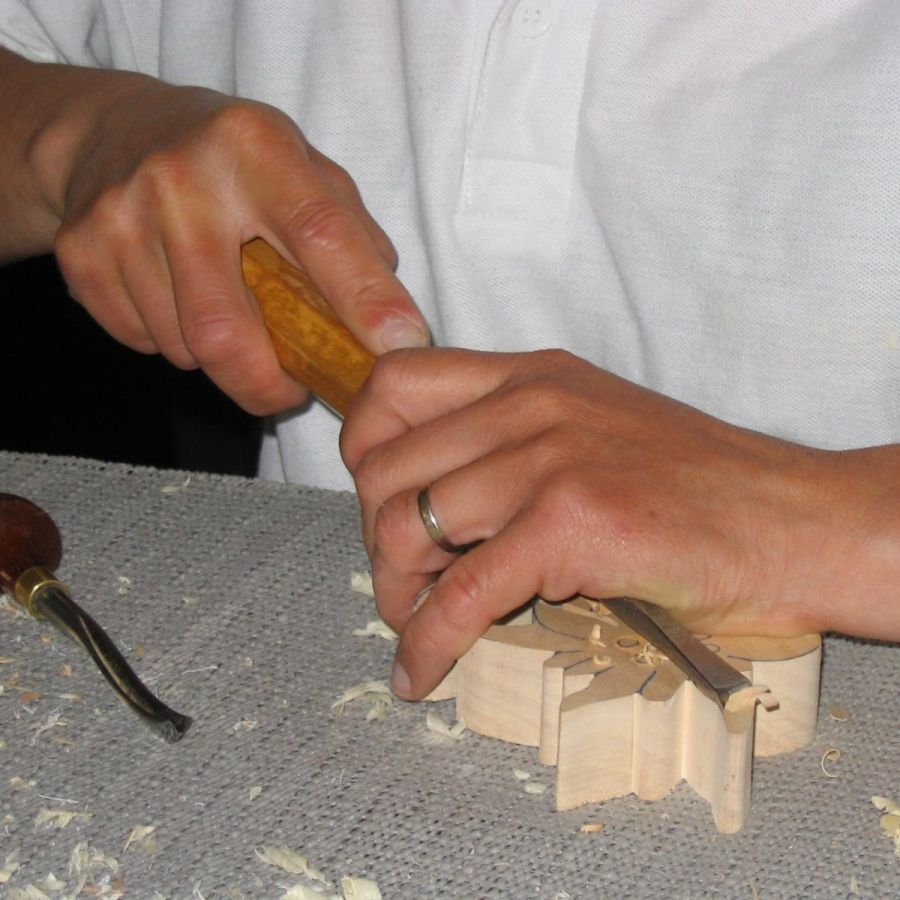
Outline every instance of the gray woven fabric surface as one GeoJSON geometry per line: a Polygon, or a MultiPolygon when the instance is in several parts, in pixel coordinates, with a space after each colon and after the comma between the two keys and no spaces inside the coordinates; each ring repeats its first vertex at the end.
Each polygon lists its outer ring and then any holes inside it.
{"type": "MultiPolygon", "coordinates": [[[[663,800],[649,804],[632,796],[557,814],[551,793],[528,795],[512,773],[515,767],[552,786],[552,771],[538,765],[535,750],[471,735],[455,743],[426,730],[424,704],[395,704],[381,720],[365,721],[366,706],[351,704],[338,716],[329,707],[344,689],[367,678],[386,679],[393,649],[381,638],[352,636],[373,617],[372,600],[350,589],[351,572],[366,569],[353,496],[234,478],[161,471],[87,461],[0,453],[0,490],[29,497],[53,515],[64,535],[64,557],[57,573],[167,702],[196,720],[180,744],[165,745],[117,700],[83,652],[45,625],[0,608],[0,760],[0,864],[13,871],[0,893],[42,884],[50,871],[69,886],[49,896],[68,896],[79,881],[66,870],[79,842],[119,863],[116,875],[97,859],[83,897],[120,887],[125,897],[278,898],[292,885],[314,882],[263,862],[256,850],[284,846],[303,854],[333,885],[348,874],[375,879],[385,898],[814,897],[900,897],[900,859],[880,829],[871,795],[900,796],[900,647],[827,638],[818,736],[811,748],[755,763],[751,820],[737,836],[717,833],[706,803],[683,783],[663,800]],[[61,828],[35,824],[44,808],[84,813],[61,828]],[[826,778],[819,761],[831,746],[842,751],[826,778]],[[831,702],[845,705],[851,717],[837,722],[823,712],[831,702]],[[135,826],[152,826],[152,835],[125,846],[135,826]],[[583,822],[605,822],[599,834],[580,833],[583,822]]],[[[452,722],[451,701],[436,710],[452,722]]]]}

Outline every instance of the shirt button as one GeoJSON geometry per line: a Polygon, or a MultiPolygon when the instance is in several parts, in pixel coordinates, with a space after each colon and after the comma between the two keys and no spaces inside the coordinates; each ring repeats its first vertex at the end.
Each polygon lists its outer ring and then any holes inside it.
{"type": "Polygon", "coordinates": [[[542,35],[549,29],[553,14],[553,0],[521,0],[513,10],[512,22],[515,29],[520,35],[526,38],[536,38],[542,35]]]}

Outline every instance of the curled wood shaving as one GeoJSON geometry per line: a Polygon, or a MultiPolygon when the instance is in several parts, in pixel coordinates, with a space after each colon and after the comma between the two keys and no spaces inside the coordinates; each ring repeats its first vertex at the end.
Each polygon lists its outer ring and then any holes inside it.
{"type": "Polygon", "coordinates": [[[14,849],[6,858],[2,869],[0,869],[0,884],[7,883],[14,873],[19,869],[18,856],[18,852],[14,849]]]}
{"type": "Polygon", "coordinates": [[[307,858],[288,847],[266,846],[254,849],[256,856],[264,862],[291,874],[301,874],[315,881],[327,883],[325,876],[319,871],[311,866],[307,858]]]}
{"type": "Polygon", "coordinates": [[[311,887],[302,884],[298,884],[290,888],[281,896],[280,900],[342,900],[338,895],[330,894],[324,894],[311,887]]]}
{"type": "MultiPolygon", "coordinates": [[[[85,888],[89,881],[93,880],[97,871],[104,869],[114,874],[119,872],[119,865],[116,859],[92,848],[87,841],[77,843],[73,850],[68,865],[68,876],[75,881],[71,892],[71,896],[78,896],[85,888]]],[[[108,892],[104,895],[108,897],[114,896],[108,892]]]]}
{"type": "Polygon", "coordinates": [[[179,484],[167,484],[161,488],[161,493],[166,494],[171,494],[179,492],[185,489],[191,484],[192,477],[189,473],[184,480],[179,484]]]}
{"type": "Polygon", "coordinates": [[[370,597],[374,597],[374,590],[371,573],[367,572],[352,572],[350,580],[350,586],[352,591],[366,595],[370,597]]]}
{"type": "Polygon", "coordinates": [[[132,848],[136,849],[140,848],[146,851],[150,851],[155,850],[155,841],[151,839],[151,836],[156,829],[157,825],[142,825],[133,828],[126,841],[123,848],[123,852],[127,852],[132,848]]]}
{"type": "Polygon", "coordinates": [[[838,704],[830,704],[828,708],[828,714],[831,719],[837,721],[846,721],[849,717],[849,711],[844,707],[838,704]]]}
{"type": "Polygon", "coordinates": [[[51,829],[61,829],[67,827],[74,819],[87,820],[93,817],[91,812],[80,812],[63,809],[58,809],[42,808],[39,812],[35,819],[34,824],[36,828],[51,829]]]}
{"type": "Polygon", "coordinates": [[[751,685],[730,695],[725,706],[725,711],[729,713],[748,709],[758,702],[770,711],[778,707],[778,701],[771,693],[767,686],[759,685],[751,685]]]}
{"type": "Polygon", "coordinates": [[[465,734],[465,725],[462,720],[458,720],[455,724],[451,726],[439,715],[432,711],[428,711],[426,715],[426,725],[429,731],[451,740],[461,740],[465,734]]]}
{"type": "Polygon", "coordinates": [[[836,762],[841,758],[841,751],[837,748],[828,748],[822,756],[820,763],[820,767],[825,775],[830,778],[836,778],[840,776],[831,772],[826,767],[826,763],[831,761],[836,762]]]}
{"type": "Polygon", "coordinates": [[[358,628],[353,630],[353,636],[361,637],[376,636],[388,641],[396,641],[398,636],[387,624],[380,619],[370,620],[363,628],[358,628]]]}
{"type": "Polygon", "coordinates": [[[382,900],[382,894],[376,882],[370,879],[347,876],[341,879],[341,888],[344,896],[344,900],[382,900]]]}
{"type": "Polygon", "coordinates": [[[57,892],[61,891],[66,887],[66,883],[58,878],[51,872],[37,885],[41,890],[45,890],[51,892],[57,892]]]}
{"type": "Polygon", "coordinates": [[[370,720],[382,717],[393,702],[393,696],[387,684],[382,681],[366,681],[349,688],[331,705],[331,709],[341,715],[348,704],[360,700],[364,700],[370,704],[370,709],[366,718],[370,720]]]}
{"type": "Polygon", "coordinates": [[[9,783],[13,791],[28,790],[34,787],[36,784],[36,780],[25,780],[18,776],[14,776],[9,779],[9,783]]]}
{"type": "Polygon", "coordinates": [[[883,813],[880,819],[880,825],[884,835],[891,838],[894,842],[896,855],[900,856],[900,804],[886,797],[872,796],[872,803],[883,813]]]}

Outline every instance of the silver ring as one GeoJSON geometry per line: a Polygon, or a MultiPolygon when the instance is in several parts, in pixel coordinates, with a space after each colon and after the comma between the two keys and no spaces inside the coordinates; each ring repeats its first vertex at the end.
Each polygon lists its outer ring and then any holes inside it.
{"type": "Polygon", "coordinates": [[[430,486],[424,488],[419,492],[417,500],[420,517],[429,537],[445,552],[453,554],[460,552],[465,548],[455,545],[447,539],[436,518],[430,504],[430,486]]]}

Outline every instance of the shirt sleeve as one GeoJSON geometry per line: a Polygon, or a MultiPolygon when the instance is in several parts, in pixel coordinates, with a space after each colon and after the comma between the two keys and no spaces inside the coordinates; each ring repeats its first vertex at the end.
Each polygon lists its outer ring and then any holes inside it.
{"type": "Polygon", "coordinates": [[[97,0],[0,0],[0,45],[35,62],[60,63],[97,67],[111,66],[110,42],[105,9],[97,0]]]}

